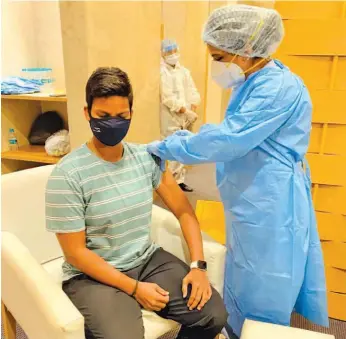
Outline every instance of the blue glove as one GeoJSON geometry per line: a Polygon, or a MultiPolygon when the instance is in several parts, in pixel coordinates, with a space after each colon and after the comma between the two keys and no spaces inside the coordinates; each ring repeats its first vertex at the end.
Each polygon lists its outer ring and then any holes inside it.
{"type": "Polygon", "coordinates": [[[158,156],[159,152],[158,151],[158,147],[161,142],[159,141],[155,141],[147,145],[147,150],[152,156],[156,164],[159,166],[161,171],[164,172],[166,169],[166,163],[158,156]]]}
{"type": "Polygon", "coordinates": [[[178,131],[174,133],[174,135],[182,137],[190,137],[194,135],[195,134],[187,130],[178,130],[178,131]]]}
{"type": "Polygon", "coordinates": [[[154,141],[147,145],[147,152],[154,155],[159,156],[159,153],[158,148],[161,143],[160,141],[154,141]]]}

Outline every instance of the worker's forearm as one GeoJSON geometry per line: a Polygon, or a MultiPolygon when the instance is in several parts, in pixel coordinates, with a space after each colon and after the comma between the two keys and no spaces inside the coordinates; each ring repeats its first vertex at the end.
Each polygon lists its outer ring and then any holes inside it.
{"type": "Polygon", "coordinates": [[[72,255],[66,257],[66,261],[85,274],[98,281],[102,283],[119,289],[130,295],[132,294],[135,288],[136,281],[128,277],[124,274],[117,270],[109,264],[103,259],[95,253],[86,248],[78,250],[72,255]]]}

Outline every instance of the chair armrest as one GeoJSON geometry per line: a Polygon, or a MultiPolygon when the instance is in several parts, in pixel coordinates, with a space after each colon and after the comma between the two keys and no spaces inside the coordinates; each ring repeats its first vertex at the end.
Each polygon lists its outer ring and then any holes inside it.
{"type": "MultiPolygon", "coordinates": [[[[151,232],[152,239],[160,246],[167,251],[173,254],[180,259],[187,263],[190,263],[190,257],[188,248],[183,236],[178,220],[174,216],[173,214],[159,207],[154,205],[153,208],[151,232]]],[[[208,275],[211,283],[216,290],[222,295],[224,282],[224,273],[226,250],[224,246],[218,243],[206,234],[202,233],[205,258],[208,263],[208,275]]]]}
{"type": "Polygon", "coordinates": [[[84,339],[84,320],[82,316],[62,290],[49,276],[37,261],[33,257],[28,250],[19,240],[16,236],[8,232],[2,232],[2,300],[8,309],[30,339],[31,338],[68,339],[84,339]]]}
{"type": "Polygon", "coordinates": [[[246,319],[243,326],[241,335],[241,339],[254,339],[252,338],[261,339],[278,339],[276,338],[285,339],[335,339],[335,336],[321,333],[318,333],[306,330],[290,327],[268,323],[261,322],[252,320],[246,319]]]}

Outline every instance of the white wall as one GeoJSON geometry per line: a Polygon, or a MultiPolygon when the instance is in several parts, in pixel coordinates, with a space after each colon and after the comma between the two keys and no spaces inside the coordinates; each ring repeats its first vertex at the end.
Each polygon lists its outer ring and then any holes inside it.
{"type": "Polygon", "coordinates": [[[4,0],[2,3],[2,9],[1,13],[2,21],[2,40],[1,44],[2,62],[2,77],[7,76],[20,75],[21,68],[28,67],[33,67],[37,66],[37,58],[36,43],[34,29],[32,22],[33,16],[34,18],[32,3],[28,2],[14,2],[10,3],[8,0],[4,0]]]}
{"type": "Polygon", "coordinates": [[[2,44],[1,48],[2,58],[2,77],[21,75],[21,69],[28,67],[52,67],[56,80],[56,87],[60,89],[65,88],[64,66],[63,59],[61,30],[59,6],[59,2],[14,2],[7,0],[2,0],[2,44]]]}
{"type": "Polygon", "coordinates": [[[51,67],[53,70],[53,76],[56,80],[55,87],[58,89],[65,89],[65,78],[64,69],[63,52],[61,26],[59,3],[58,1],[50,1],[48,2],[34,2],[32,3],[34,14],[34,20],[35,28],[34,28],[36,40],[37,58],[37,65],[42,66],[51,67]]]}

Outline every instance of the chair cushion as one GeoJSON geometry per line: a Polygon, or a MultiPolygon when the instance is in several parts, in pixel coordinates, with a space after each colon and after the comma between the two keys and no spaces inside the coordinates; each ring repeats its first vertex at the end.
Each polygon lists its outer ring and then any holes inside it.
{"type": "MultiPolygon", "coordinates": [[[[145,339],[155,339],[176,328],[179,325],[175,322],[170,320],[163,319],[154,313],[143,310],[142,312],[145,330],[145,339]]],[[[43,264],[42,265],[46,272],[50,275],[54,282],[60,286],[62,285],[62,279],[63,275],[62,270],[62,265],[65,259],[61,257],[43,264]]]]}

